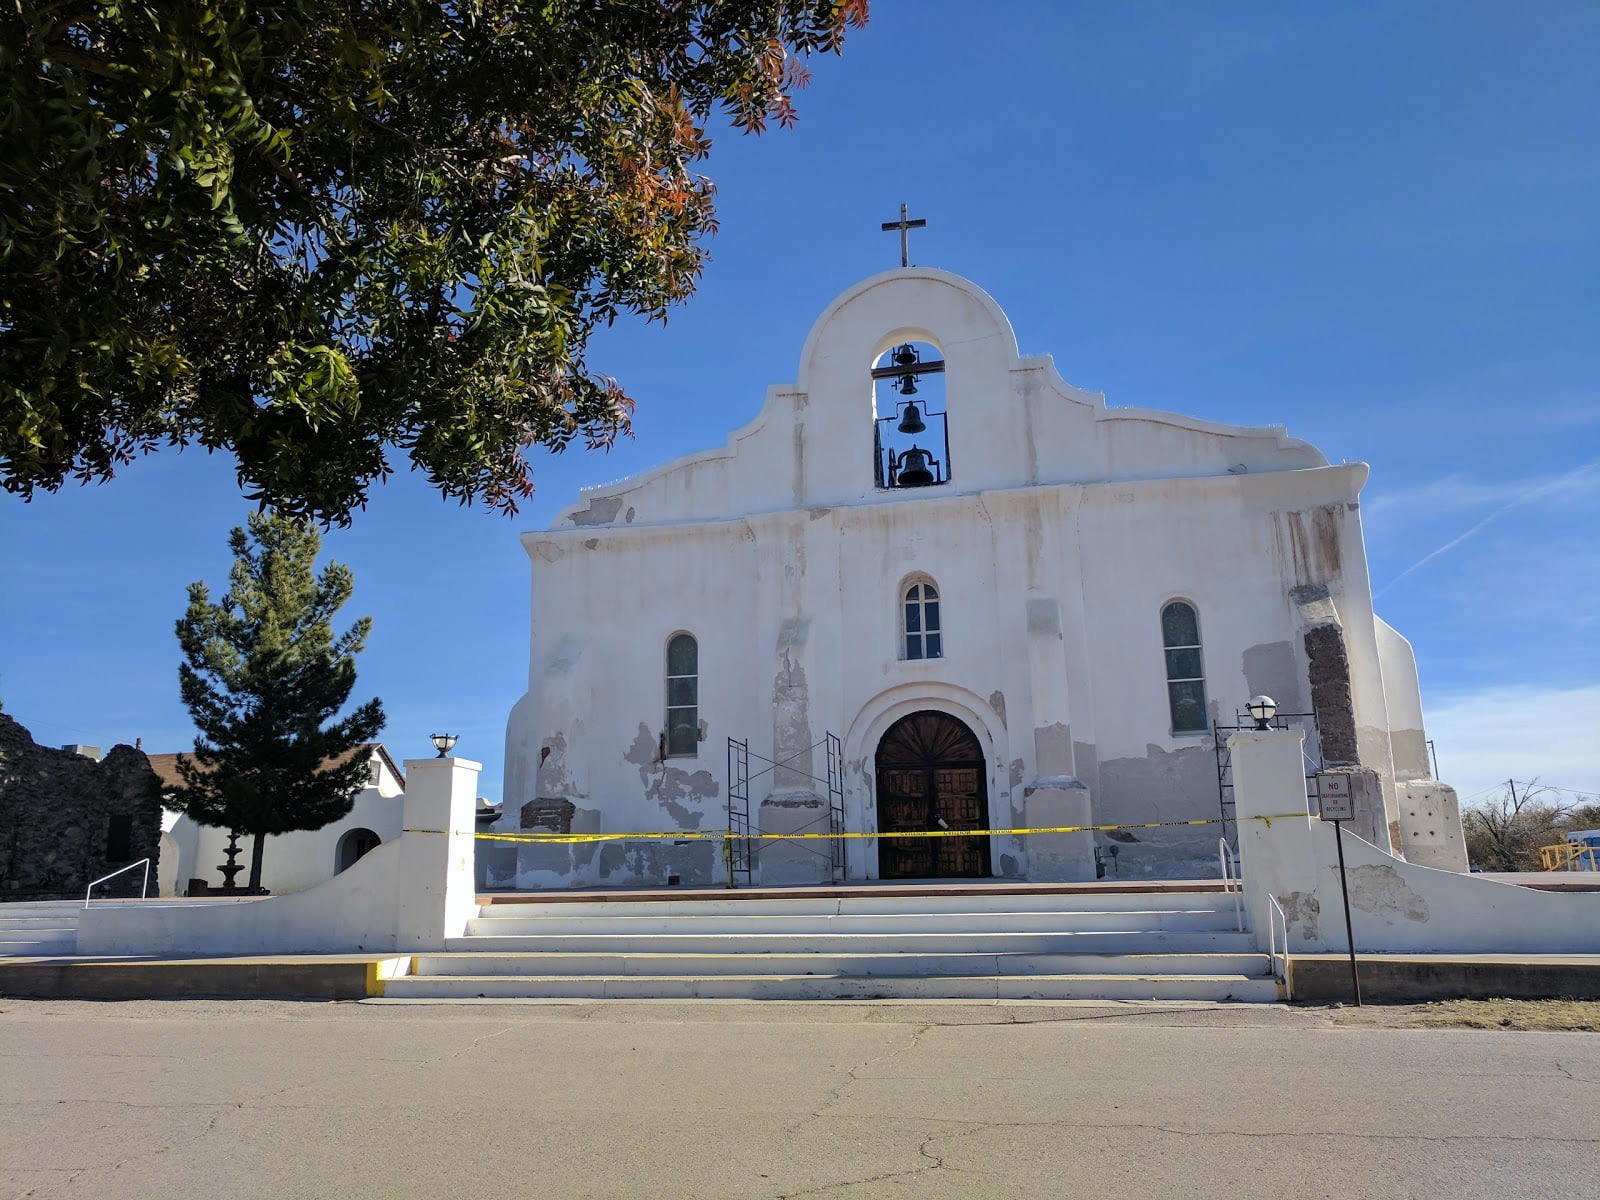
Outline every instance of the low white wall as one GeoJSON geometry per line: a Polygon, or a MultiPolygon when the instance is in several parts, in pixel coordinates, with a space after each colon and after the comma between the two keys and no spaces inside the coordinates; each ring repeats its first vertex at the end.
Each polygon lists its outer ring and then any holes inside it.
{"type": "MultiPolygon", "coordinates": [[[[1593,953],[1600,949],[1600,893],[1550,893],[1402,861],[1347,832],[1343,839],[1356,947],[1362,952],[1541,953],[1593,953]]],[[[1294,731],[1244,731],[1229,738],[1247,909],[1258,946],[1267,947],[1270,894],[1284,908],[1291,950],[1305,952],[1344,952],[1346,943],[1334,828],[1309,814],[1301,764],[1302,733],[1294,731]]]]}
{"type": "Polygon", "coordinates": [[[414,830],[374,849],[346,871],[306,891],[242,901],[194,902],[87,908],[80,916],[77,953],[89,955],[193,955],[425,950],[443,948],[446,938],[460,935],[474,910],[473,847],[477,779],[481,766],[465,759],[409,760],[403,827],[414,830]]]}

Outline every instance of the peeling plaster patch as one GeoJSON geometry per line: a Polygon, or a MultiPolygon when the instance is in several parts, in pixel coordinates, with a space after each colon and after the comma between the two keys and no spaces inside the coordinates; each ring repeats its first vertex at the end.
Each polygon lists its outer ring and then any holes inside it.
{"type": "Polygon", "coordinates": [[[773,785],[778,788],[806,786],[810,781],[812,762],[810,751],[813,741],[809,717],[809,694],[806,674],[799,660],[799,653],[805,645],[809,634],[810,620],[805,618],[787,618],[781,625],[777,641],[778,666],[774,680],[773,703],[773,759],[789,764],[773,769],[773,785]]]}
{"type": "Polygon", "coordinates": [[[1274,524],[1281,556],[1285,559],[1296,581],[1303,584],[1342,575],[1342,547],[1340,532],[1344,508],[1342,504],[1329,504],[1308,511],[1288,511],[1274,514],[1274,524]]]}
{"type": "Polygon", "coordinates": [[[1247,689],[1251,696],[1264,694],[1272,697],[1278,702],[1279,710],[1286,712],[1300,712],[1304,710],[1294,646],[1290,640],[1255,645],[1244,651],[1242,663],[1247,689]]]}
{"type": "Polygon", "coordinates": [[[546,738],[541,748],[535,781],[535,796],[541,798],[570,798],[579,794],[571,775],[567,760],[567,742],[565,733],[558,731],[546,738]]]}
{"type": "Polygon", "coordinates": [[[599,874],[603,878],[614,873],[623,866],[626,856],[626,847],[621,843],[606,843],[601,848],[599,867],[599,874]]]}
{"type": "Polygon", "coordinates": [[[592,550],[596,549],[599,543],[599,538],[586,538],[583,543],[586,549],[592,550]]]}
{"type": "Polygon", "coordinates": [[[1032,635],[1061,637],[1061,617],[1059,602],[1052,598],[1031,597],[1027,600],[1026,605],[1028,632],[1032,635]]]}
{"type": "Polygon", "coordinates": [[[1003,692],[997,689],[990,694],[989,703],[999,719],[1003,728],[1006,724],[1006,702],[1003,692]]]}
{"type": "Polygon", "coordinates": [[[1013,759],[1009,767],[1008,777],[1010,786],[1014,788],[1022,784],[1025,770],[1025,764],[1022,758],[1013,759]]]}
{"type": "Polygon", "coordinates": [[[1423,730],[1409,729],[1391,730],[1390,737],[1393,763],[1397,780],[1427,779],[1433,777],[1426,744],[1426,735],[1423,730]]]}
{"type": "MultiPolygon", "coordinates": [[[[1168,751],[1153,743],[1147,744],[1145,757],[1114,758],[1099,762],[1095,809],[1097,824],[1124,824],[1214,817],[1217,813],[1216,757],[1209,742],[1168,751]]],[[[1197,827],[1137,830],[1137,847],[1129,843],[1119,858],[1118,873],[1125,878],[1201,878],[1217,874],[1216,826],[1197,827]]]]}
{"type": "Polygon", "coordinates": [[[1429,920],[1430,910],[1426,900],[1409,886],[1394,867],[1368,864],[1349,870],[1349,893],[1351,905],[1363,911],[1385,916],[1397,915],[1413,922],[1423,923],[1429,920]]]}
{"type": "MultiPolygon", "coordinates": [[[[638,734],[623,756],[625,761],[638,767],[646,798],[664,808],[677,822],[681,829],[698,829],[705,818],[705,806],[720,794],[720,787],[711,772],[705,770],[689,771],[673,766],[658,758],[659,744],[644,722],[640,722],[638,734]]],[[[602,872],[605,872],[605,859],[602,855],[602,872]]]]}
{"type": "Polygon", "coordinates": [[[534,546],[533,551],[541,560],[548,562],[554,562],[560,559],[562,555],[561,548],[549,542],[540,542],[534,546]]]}
{"type": "Polygon", "coordinates": [[[1075,773],[1093,793],[1099,786],[1099,768],[1095,743],[1074,742],[1074,765],[1075,773]]]}
{"type": "Polygon", "coordinates": [[[572,514],[571,519],[574,525],[587,526],[608,524],[614,521],[623,504],[623,496],[604,496],[593,499],[586,508],[572,514]]]}
{"type": "Polygon", "coordinates": [[[1041,776],[1067,775],[1072,773],[1072,740],[1069,726],[1058,722],[1034,729],[1035,766],[1041,776]]]}
{"type": "Polygon", "coordinates": [[[1004,854],[1000,855],[1000,874],[1005,877],[1019,877],[1021,872],[1018,860],[1011,855],[1004,854]]]}
{"type": "Polygon", "coordinates": [[[626,511],[624,518],[625,523],[631,523],[635,520],[636,514],[636,508],[631,505],[626,511]]]}
{"type": "Polygon", "coordinates": [[[833,511],[831,507],[819,507],[808,510],[809,519],[813,521],[829,516],[833,511]]]}
{"type": "Polygon", "coordinates": [[[1309,941],[1315,941],[1318,936],[1320,917],[1320,902],[1315,893],[1295,891],[1279,898],[1284,911],[1285,923],[1291,931],[1298,925],[1303,937],[1309,941]]]}

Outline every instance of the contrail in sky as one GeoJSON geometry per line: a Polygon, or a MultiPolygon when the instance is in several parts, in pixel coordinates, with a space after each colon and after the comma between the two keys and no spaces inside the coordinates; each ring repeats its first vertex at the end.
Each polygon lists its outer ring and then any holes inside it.
{"type": "Polygon", "coordinates": [[[1600,465],[1600,458],[1596,458],[1551,481],[1537,485],[1520,494],[1493,511],[1453,539],[1422,557],[1399,574],[1374,595],[1375,599],[1391,589],[1402,580],[1422,567],[1468,540],[1489,524],[1507,512],[1529,501],[1562,487],[1571,481],[1600,465]]]}

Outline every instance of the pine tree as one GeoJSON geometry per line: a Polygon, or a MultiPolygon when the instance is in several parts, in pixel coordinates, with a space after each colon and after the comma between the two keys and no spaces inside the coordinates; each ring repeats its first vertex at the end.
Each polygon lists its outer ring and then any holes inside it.
{"type": "Polygon", "coordinates": [[[192,757],[179,757],[177,765],[185,786],[171,802],[199,823],[254,836],[249,887],[259,892],[265,836],[321,828],[347,814],[369,771],[367,756],[352,751],[376,736],[386,722],[380,700],[372,699],[340,720],[332,720],[347,702],[356,680],[355,655],[362,650],[372,622],[364,616],[336,639],[331,620],[353,592],[353,575],[346,566],[331,562],[318,574],[313,573],[321,541],[313,526],[278,514],[252,514],[246,528],[232,529],[229,546],[235,558],[228,593],[215,605],[203,580],[190,585],[188,610],[175,627],[185,660],[179,667],[180,693],[199,731],[192,757]]]}

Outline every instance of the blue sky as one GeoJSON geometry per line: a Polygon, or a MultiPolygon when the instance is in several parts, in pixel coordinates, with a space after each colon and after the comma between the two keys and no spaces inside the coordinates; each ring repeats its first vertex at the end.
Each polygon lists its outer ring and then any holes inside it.
{"type": "MultiPolygon", "coordinates": [[[[1600,329],[1600,145],[1600,8],[1589,0],[1388,2],[876,3],[870,28],[853,36],[842,59],[820,60],[796,129],[750,138],[722,130],[706,170],[719,182],[721,227],[699,295],[663,328],[623,322],[596,341],[591,358],[637,397],[636,438],[609,453],[539,458],[537,497],[514,519],[445,503],[407,473],[378,489],[353,528],[328,534],[325,549],[358,577],[350,613],[375,617],[357,696],[382,695],[391,718],[384,739],[399,758],[426,754],[429,731],[460,731],[459,753],[485,762],[484,793],[498,799],[503,718],[525,685],[528,601],[519,530],[543,526],[577,491],[721,441],[759,408],[767,383],[789,382],[812,319],[845,286],[898,262],[896,238],[878,230],[904,200],[930,227],[913,236],[913,262],[951,269],[984,285],[1010,314],[1025,353],[1052,353],[1064,377],[1119,404],[1161,408],[1232,423],[1281,423],[1328,455],[1372,464],[1363,510],[1379,611],[1415,643],[1442,776],[1470,796],[1506,776],[1600,790],[1600,329]]],[[[227,460],[191,450],[146,458],[109,485],[0,504],[0,701],[44,743],[143,741],[150,750],[186,749],[194,735],[177,697],[174,626],[193,578],[225,586],[227,530],[245,515],[227,460]]]]}

